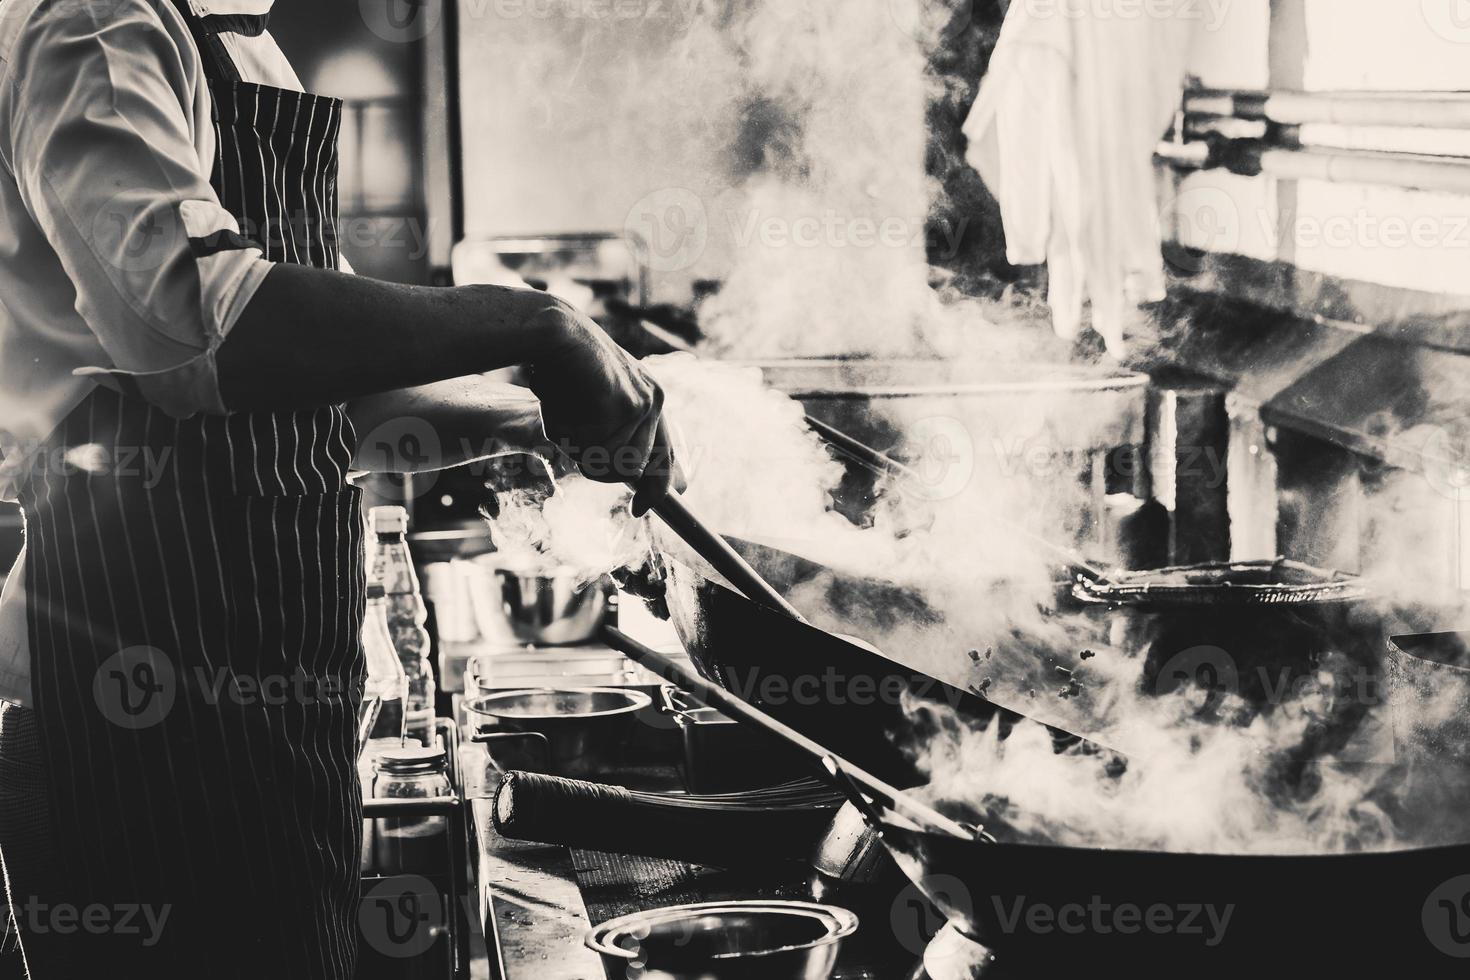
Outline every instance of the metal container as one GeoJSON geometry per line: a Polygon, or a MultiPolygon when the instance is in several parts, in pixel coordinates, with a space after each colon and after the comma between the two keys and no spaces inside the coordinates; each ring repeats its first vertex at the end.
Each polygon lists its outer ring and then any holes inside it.
{"type": "Polygon", "coordinates": [[[799,756],[795,756],[781,743],[752,728],[741,725],[715,709],[692,703],[684,692],[666,685],[661,688],[661,708],[681,730],[684,757],[684,781],[689,792],[699,794],[729,792],[779,784],[807,773],[799,756]]]}
{"type": "Polygon", "coordinates": [[[1113,575],[1104,581],[1078,581],[1074,597],[1102,611],[1111,621],[1110,630],[1123,648],[1145,650],[1144,685],[1156,694],[1169,694],[1182,686],[1197,685],[1240,696],[1263,707],[1300,680],[1314,674],[1327,654],[1342,654],[1366,670],[1377,660],[1385,639],[1372,614],[1369,589],[1355,576],[1279,558],[1273,560],[1209,563],[1113,575]]]}
{"type": "Polygon", "coordinates": [[[1392,718],[1396,756],[1405,760],[1462,766],[1470,760],[1470,631],[1393,636],[1390,641],[1385,665],[1388,679],[1388,699],[1392,718]]]}
{"type": "Polygon", "coordinates": [[[582,570],[563,566],[550,569],[495,568],[494,573],[500,607],[516,638],[522,642],[540,646],[557,646],[583,643],[593,638],[601,625],[607,610],[607,595],[602,578],[588,582],[582,570]]]}
{"type": "Polygon", "coordinates": [[[637,690],[606,688],[562,689],[547,688],[506,691],[476,697],[466,702],[465,709],[477,729],[474,741],[491,744],[491,754],[502,768],[530,769],[573,778],[598,774],[617,762],[633,730],[636,713],[651,706],[652,698],[637,690]],[[542,746],[541,757],[505,749],[508,745],[530,743],[542,746]]]}
{"type": "MultiPolygon", "coordinates": [[[[1009,499],[1026,501],[1038,526],[1059,529],[1094,547],[1105,509],[1107,466],[1110,451],[1142,445],[1149,377],[1125,369],[1065,363],[1015,363],[942,360],[789,359],[754,363],[768,384],[802,403],[807,415],[911,466],[919,478],[908,490],[922,499],[946,500],[963,494],[990,501],[1003,492],[1009,499]],[[1064,481],[1078,484],[1071,500],[1052,499],[1064,481]],[[1027,494],[1025,482],[1049,493],[1027,494]]],[[[860,522],[875,493],[873,475],[850,471],[835,494],[838,510],[860,522]]]]}
{"type": "Polygon", "coordinates": [[[1432,833],[1453,820],[1463,827],[1470,812],[1470,631],[1397,635],[1388,642],[1385,660],[1387,712],[1391,723],[1393,755],[1401,774],[1393,802],[1396,822],[1408,832],[1432,833]]]}
{"type": "Polygon", "coordinates": [[[781,901],[738,901],[686,905],[635,913],[608,921],[588,932],[585,944],[602,957],[609,978],[651,980],[823,980],[832,976],[842,941],[857,931],[858,918],[846,909],[810,903],[781,901]]]}

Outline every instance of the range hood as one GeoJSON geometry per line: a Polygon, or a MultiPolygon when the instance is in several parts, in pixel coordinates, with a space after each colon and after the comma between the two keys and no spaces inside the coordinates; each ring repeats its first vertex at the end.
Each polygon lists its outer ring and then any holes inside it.
{"type": "Polygon", "coordinates": [[[1147,369],[1181,370],[1220,382],[1239,405],[1259,410],[1264,423],[1311,435],[1395,467],[1419,471],[1427,465],[1456,465],[1454,442],[1463,448],[1470,433],[1470,353],[1428,344],[1402,334],[1375,333],[1358,326],[1264,307],[1248,300],[1182,290],[1159,311],[1172,333],[1147,369]]]}
{"type": "Polygon", "coordinates": [[[1446,474],[1470,464],[1463,456],[1470,433],[1470,355],[1427,347],[1379,335],[1362,336],[1291,383],[1262,406],[1262,417],[1267,423],[1297,429],[1398,468],[1446,474]]]}

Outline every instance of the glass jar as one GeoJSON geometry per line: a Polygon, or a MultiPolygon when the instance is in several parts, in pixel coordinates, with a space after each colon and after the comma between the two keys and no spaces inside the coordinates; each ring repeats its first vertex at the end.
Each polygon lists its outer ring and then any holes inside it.
{"type": "MultiPolygon", "coordinates": [[[[380,874],[429,873],[442,869],[448,857],[448,818],[442,815],[413,815],[376,818],[373,837],[373,870],[380,874]]],[[[454,792],[447,773],[447,757],[443,747],[410,746],[383,750],[376,756],[372,796],[376,799],[428,799],[452,796],[454,792]]]]}

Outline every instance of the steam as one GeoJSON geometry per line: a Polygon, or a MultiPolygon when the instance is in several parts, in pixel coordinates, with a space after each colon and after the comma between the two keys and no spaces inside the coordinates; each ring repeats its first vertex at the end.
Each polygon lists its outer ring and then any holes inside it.
{"type": "Polygon", "coordinates": [[[618,569],[639,563],[649,547],[640,524],[629,517],[630,490],[620,485],[598,483],[570,474],[551,484],[551,489],[517,489],[496,493],[496,515],[487,519],[501,566],[528,571],[548,571],[560,568],[574,569],[580,581],[589,582],[618,569]]]}
{"type": "MultiPolygon", "coordinates": [[[[1327,656],[1316,674],[1276,694],[1268,710],[1231,692],[1221,696],[1190,687],[1160,694],[1144,681],[1144,638],[1102,634],[1095,620],[1057,607],[1055,557],[1038,545],[1035,535],[1065,537],[1056,522],[1082,512],[1081,493],[1073,472],[1008,464],[1025,446],[1092,445],[1113,421],[1099,417],[1092,403],[1040,395],[950,408],[973,438],[970,464],[959,486],[947,489],[942,478],[917,486],[884,486],[872,527],[856,527],[834,513],[829,500],[842,472],[804,423],[801,405],[765,386],[757,368],[674,355],[649,362],[666,391],[690,478],[689,499],[698,512],[728,532],[788,549],[832,568],[787,597],[819,626],[862,639],[939,679],[1128,754],[1089,748],[1058,753],[1046,728],[1026,722],[1002,737],[1000,724],[981,724],[944,704],[910,702],[911,732],[897,733],[931,779],[925,794],[1017,839],[1081,846],[1226,853],[1334,853],[1466,840],[1470,783],[1441,750],[1394,756],[1394,722],[1411,718],[1416,745],[1461,744],[1470,680],[1446,694],[1442,685],[1389,685],[1401,698],[1392,711],[1378,699],[1364,721],[1352,720],[1355,706],[1382,693],[1363,689],[1362,667],[1344,655],[1327,656]],[[842,591],[850,577],[899,587],[920,598],[923,612],[871,603],[842,591]]],[[[900,408],[891,419],[911,431],[923,426],[900,408]]]]}
{"type": "Polygon", "coordinates": [[[936,191],[923,171],[927,145],[925,48],[895,16],[899,4],[821,0],[799,3],[765,1],[739,6],[721,26],[721,36],[739,64],[733,103],[738,142],[755,158],[751,173],[733,187],[716,208],[714,232],[728,235],[734,261],[720,292],[701,307],[701,321],[719,349],[739,357],[857,352],[879,355],[912,354],[923,347],[922,325],[938,304],[926,278],[925,223],[936,191]]]}
{"type": "MultiPolygon", "coordinates": [[[[801,405],[765,387],[756,369],[677,356],[648,362],[665,389],[694,509],[723,531],[796,551],[834,569],[788,597],[819,626],[854,635],[951,685],[1129,753],[1125,764],[1107,751],[1058,751],[1041,725],[1017,725],[1008,735],[930,702],[911,704],[910,748],[931,778],[930,795],[1023,837],[1075,845],[1223,852],[1337,852],[1461,838],[1466,795],[1422,759],[1390,766],[1362,736],[1322,747],[1319,735],[1342,715],[1341,662],[1266,712],[1232,695],[1206,706],[1195,688],[1158,695],[1143,690],[1144,651],[1057,607],[1056,559],[1036,538],[1067,544],[1084,532],[1090,504],[1077,465],[1088,447],[1142,441],[1096,403],[1065,389],[1022,385],[1004,397],[955,399],[943,408],[895,400],[875,411],[908,441],[900,449],[924,476],[919,486],[885,485],[871,527],[855,528],[829,506],[843,473],[803,422],[801,405]],[[906,589],[923,609],[878,608],[842,594],[844,575],[906,589]]],[[[924,175],[926,66],[923,46],[892,18],[890,2],[758,0],[698,7],[664,78],[639,79],[648,117],[674,114],[700,136],[649,154],[669,186],[691,188],[704,207],[712,251],[729,250],[721,290],[699,310],[714,351],[739,359],[805,355],[935,358],[935,368],[1024,381],[1067,376],[1071,349],[1051,335],[1044,310],[958,297],[932,287],[924,251],[924,221],[937,190],[924,175]]],[[[564,482],[539,515],[525,499],[502,499],[496,540],[525,559],[608,569],[645,545],[620,501],[564,482]]],[[[1407,710],[1418,727],[1442,732],[1464,703],[1423,695],[1407,710]]],[[[1410,553],[1385,554],[1384,571],[1412,562],[1410,553]]]]}
{"type": "Polygon", "coordinates": [[[687,497],[691,506],[728,534],[768,541],[816,545],[854,541],[859,532],[829,508],[830,495],[842,478],[843,467],[828,456],[819,438],[805,426],[801,404],[764,386],[762,372],[756,367],[705,361],[684,353],[645,359],[644,364],[665,390],[665,408],[675,427],[676,452],[689,482],[687,497]]]}
{"type": "Polygon", "coordinates": [[[1365,779],[1354,767],[1362,762],[1354,756],[1297,758],[1315,728],[1328,722],[1329,697],[1321,692],[1287,703],[1273,715],[1258,715],[1236,697],[1219,706],[1225,715],[1252,719],[1246,724],[1201,719],[1188,695],[1151,700],[1131,699],[1126,708],[1131,728],[1148,734],[1154,750],[1145,758],[1122,764],[1114,757],[1075,751],[1057,753],[1046,728],[1020,724],[1002,741],[996,725],[978,729],[931,705],[915,706],[916,717],[928,716],[936,734],[914,748],[932,779],[926,793],[1007,826],[1002,837],[1078,846],[1211,853],[1326,853],[1381,849],[1403,842],[1400,832],[1373,792],[1377,778],[1365,779]]]}

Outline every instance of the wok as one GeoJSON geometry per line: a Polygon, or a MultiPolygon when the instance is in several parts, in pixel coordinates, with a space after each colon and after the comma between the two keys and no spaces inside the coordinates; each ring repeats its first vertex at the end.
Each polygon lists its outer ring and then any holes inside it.
{"type": "MultiPolygon", "coordinates": [[[[609,628],[608,642],[665,679],[695,691],[733,717],[786,740],[794,750],[816,760],[861,813],[920,892],[948,919],[953,930],[990,949],[995,960],[985,976],[994,980],[1049,980],[1060,977],[1116,975],[1142,980],[1187,978],[1410,977],[1420,980],[1463,976],[1470,953],[1470,844],[1345,854],[1231,855],[1058,846],[1022,839],[1004,825],[988,820],[983,831],[925,805],[716,686],[689,674],[688,669],[609,628]]],[[[927,933],[925,908],[895,901],[891,924],[906,929],[902,915],[920,917],[915,934],[927,933]]]]}
{"type": "Polygon", "coordinates": [[[1028,686],[1054,693],[1058,658],[1025,641],[993,651],[994,660],[978,663],[967,653],[969,646],[918,593],[889,582],[847,573],[774,546],[728,536],[724,539],[778,591],[813,620],[801,623],[745,597],[678,540],[661,534],[657,542],[665,563],[667,605],[681,643],[702,675],[787,724],[898,785],[910,786],[922,781],[911,760],[895,746],[892,736],[912,724],[902,705],[905,697],[944,703],[981,725],[995,718],[1008,727],[1025,718],[1048,725],[1060,743],[1074,743],[1089,732],[1086,698],[1025,697],[1028,686]],[[883,640],[892,632],[908,638],[923,634],[923,642],[895,644],[895,651],[913,659],[897,660],[864,640],[883,640]],[[990,675],[1006,679],[979,697],[972,689],[990,675]]]}
{"type": "MultiPolygon", "coordinates": [[[[987,718],[998,709],[981,698],[940,681],[927,672],[898,662],[861,642],[791,618],[750,600],[725,584],[719,574],[674,542],[661,542],[667,562],[667,600],[672,621],[690,659],[703,677],[898,786],[911,786],[923,781],[914,765],[896,745],[892,735],[908,724],[902,701],[905,696],[942,701],[963,712],[987,718]]],[[[781,549],[729,537],[725,539],[779,592],[793,597],[808,583],[822,583],[826,594],[863,607],[853,613],[937,622],[936,614],[917,596],[891,584],[848,576],[781,549]]]]}
{"type": "Polygon", "coordinates": [[[882,840],[908,874],[959,930],[994,951],[999,976],[1023,979],[1114,974],[1135,978],[1216,977],[1464,977],[1470,950],[1470,846],[1463,845],[1388,852],[1327,855],[1230,855],[1126,851],[989,842],[918,830],[887,813],[874,819],[882,840]]]}

